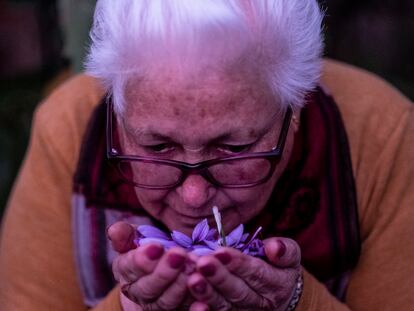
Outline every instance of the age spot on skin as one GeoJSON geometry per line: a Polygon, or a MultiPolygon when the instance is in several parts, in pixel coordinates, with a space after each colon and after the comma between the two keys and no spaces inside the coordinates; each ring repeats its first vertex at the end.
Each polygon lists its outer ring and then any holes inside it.
{"type": "Polygon", "coordinates": [[[237,104],[235,100],[231,100],[229,101],[227,106],[229,111],[234,110],[237,104]]]}
{"type": "Polygon", "coordinates": [[[205,108],[201,108],[199,113],[199,117],[202,118],[204,118],[206,116],[206,112],[205,108]]]}
{"type": "Polygon", "coordinates": [[[249,138],[256,138],[257,137],[257,133],[254,129],[250,129],[249,132],[249,138]]]}
{"type": "Polygon", "coordinates": [[[177,101],[177,97],[174,95],[170,95],[169,97],[169,101],[172,103],[176,103],[177,101]]]}
{"type": "Polygon", "coordinates": [[[186,95],[185,98],[186,101],[193,102],[195,101],[195,97],[191,95],[186,95]]]}
{"type": "Polygon", "coordinates": [[[178,116],[177,117],[181,115],[181,111],[179,107],[174,107],[173,112],[174,116],[178,116]]]}

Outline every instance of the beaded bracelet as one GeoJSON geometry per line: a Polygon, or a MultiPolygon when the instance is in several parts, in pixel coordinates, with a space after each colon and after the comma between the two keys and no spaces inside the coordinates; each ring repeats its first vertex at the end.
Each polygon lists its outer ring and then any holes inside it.
{"type": "Polygon", "coordinates": [[[293,311],[296,307],[298,304],[302,294],[303,290],[303,279],[302,274],[300,274],[297,280],[297,281],[294,293],[286,310],[287,311],[293,311]]]}

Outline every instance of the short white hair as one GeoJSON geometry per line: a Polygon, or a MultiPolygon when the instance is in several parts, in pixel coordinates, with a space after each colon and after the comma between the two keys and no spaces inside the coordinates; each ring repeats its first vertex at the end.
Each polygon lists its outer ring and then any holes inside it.
{"type": "Polygon", "coordinates": [[[322,29],[323,15],[316,0],[98,0],[91,35],[92,42],[86,63],[86,69],[89,74],[98,78],[113,97],[116,113],[123,113],[125,102],[125,88],[130,79],[145,79],[152,70],[174,66],[181,71],[195,75],[204,73],[206,68],[226,71],[241,68],[248,68],[256,73],[279,101],[281,105],[299,107],[303,106],[305,96],[318,82],[321,71],[321,56],[323,48],[322,29]]]}

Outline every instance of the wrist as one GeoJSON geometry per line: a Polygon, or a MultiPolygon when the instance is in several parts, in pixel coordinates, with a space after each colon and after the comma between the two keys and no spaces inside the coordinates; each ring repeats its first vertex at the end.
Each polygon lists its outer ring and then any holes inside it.
{"type": "Polygon", "coordinates": [[[302,273],[300,273],[297,279],[296,283],[292,296],[286,309],[286,311],[294,311],[299,302],[303,291],[303,278],[302,273]]]}

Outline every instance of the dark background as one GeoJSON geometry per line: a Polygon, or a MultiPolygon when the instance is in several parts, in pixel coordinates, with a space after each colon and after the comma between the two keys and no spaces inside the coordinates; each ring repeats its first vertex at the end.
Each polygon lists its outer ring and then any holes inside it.
{"type": "MultiPolygon", "coordinates": [[[[87,42],[85,42],[94,0],[0,0],[0,216],[5,205],[14,179],[21,164],[29,137],[32,114],[37,104],[54,87],[70,75],[81,70],[82,55],[86,49],[87,42]]],[[[412,99],[414,99],[414,11],[414,0],[320,0],[321,4],[326,11],[325,25],[326,41],[326,56],[345,61],[367,69],[385,78],[412,99]]]]}

